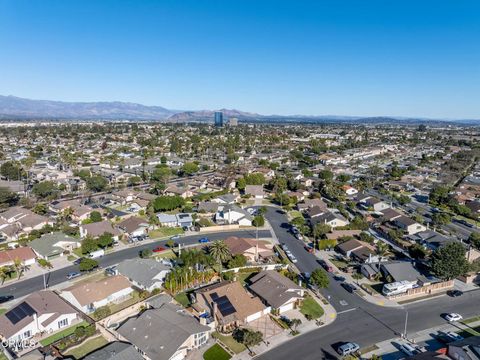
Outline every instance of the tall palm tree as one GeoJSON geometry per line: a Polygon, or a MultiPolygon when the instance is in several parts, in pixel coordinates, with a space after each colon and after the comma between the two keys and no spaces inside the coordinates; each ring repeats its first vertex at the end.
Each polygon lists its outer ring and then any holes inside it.
{"type": "Polygon", "coordinates": [[[225,262],[231,258],[231,253],[228,247],[224,241],[222,240],[217,240],[212,243],[209,247],[209,252],[212,257],[217,263],[221,263],[225,262]]]}
{"type": "Polygon", "coordinates": [[[391,252],[389,247],[390,246],[385,243],[384,242],[378,241],[376,245],[376,253],[381,259],[391,254],[391,252]]]}
{"type": "Polygon", "coordinates": [[[15,258],[14,261],[13,266],[17,274],[19,280],[22,274],[25,269],[25,267],[21,259],[17,258],[15,258]]]}

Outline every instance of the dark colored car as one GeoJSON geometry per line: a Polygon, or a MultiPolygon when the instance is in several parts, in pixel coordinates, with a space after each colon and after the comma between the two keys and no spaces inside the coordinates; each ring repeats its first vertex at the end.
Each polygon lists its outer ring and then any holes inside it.
{"type": "Polygon", "coordinates": [[[4,303],[10,301],[14,299],[14,296],[12,295],[3,295],[5,296],[0,296],[0,303],[4,303]]]}
{"type": "Polygon", "coordinates": [[[79,265],[80,263],[84,258],[85,257],[82,257],[77,259],[72,263],[75,265],[79,265]]]}
{"type": "Polygon", "coordinates": [[[447,291],[447,295],[449,295],[451,297],[458,297],[464,294],[463,293],[463,292],[459,290],[449,290],[451,291],[447,291]]]}
{"type": "Polygon", "coordinates": [[[344,289],[350,293],[352,293],[358,289],[352,284],[348,284],[350,283],[343,282],[342,284],[341,282],[341,285],[344,289]]]}
{"type": "Polygon", "coordinates": [[[344,277],[340,275],[335,275],[334,278],[334,280],[341,282],[344,282],[346,280],[345,277],[344,277]]]}

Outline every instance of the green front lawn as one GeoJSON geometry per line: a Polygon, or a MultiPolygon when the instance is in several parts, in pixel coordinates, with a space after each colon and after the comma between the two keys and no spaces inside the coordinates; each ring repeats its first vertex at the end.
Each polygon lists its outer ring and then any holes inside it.
{"type": "Polygon", "coordinates": [[[158,238],[169,237],[176,235],[179,235],[184,233],[183,229],[179,227],[171,228],[173,227],[161,227],[161,228],[154,230],[150,231],[148,236],[152,239],[158,238]]]}
{"type": "Polygon", "coordinates": [[[220,346],[221,345],[215,344],[211,347],[204,353],[203,358],[206,360],[228,360],[232,357],[220,346]]]}
{"type": "Polygon", "coordinates": [[[317,301],[310,296],[308,296],[308,297],[304,299],[299,311],[309,319],[317,319],[321,317],[324,313],[324,312],[323,308],[319,305],[317,301]]]}
{"type": "Polygon", "coordinates": [[[8,360],[8,359],[5,354],[1,351],[0,352],[0,360],[8,360]]]}
{"type": "Polygon", "coordinates": [[[0,315],[3,315],[7,310],[8,309],[0,308],[0,315]]]}
{"type": "Polygon", "coordinates": [[[57,341],[74,333],[75,329],[78,327],[85,327],[89,325],[86,321],[82,321],[82,322],[73,326],[67,328],[57,333],[53,334],[53,335],[42,340],[40,342],[42,346],[46,346],[51,344],[57,341]]]}
{"type": "Polygon", "coordinates": [[[65,355],[73,356],[76,359],[80,359],[97,349],[98,349],[106,345],[108,342],[103,336],[99,336],[92,339],[88,340],[80,346],[72,350],[65,353],[65,355]]]}
{"type": "Polygon", "coordinates": [[[230,335],[231,336],[226,336],[221,334],[217,332],[213,332],[211,336],[219,340],[224,344],[232,351],[237,354],[242,352],[246,349],[245,345],[242,344],[238,342],[230,335]]]}

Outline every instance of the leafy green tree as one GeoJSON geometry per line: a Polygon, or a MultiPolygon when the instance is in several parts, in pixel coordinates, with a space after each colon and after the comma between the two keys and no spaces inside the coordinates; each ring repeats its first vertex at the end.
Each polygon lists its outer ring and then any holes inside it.
{"type": "Polygon", "coordinates": [[[244,328],[238,328],[236,329],[235,329],[232,335],[235,340],[249,348],[258,344],[263,340],[263,335],[261,332],[248,329],[244,328]]]}
{"type": "Polygon", "coordinates": [[[310,281],[315,285],[320,288],[327,288],[329,285],[329,279],[327,274],[326,271],[321,268],[316,268],[311,274],[310,281]]]}
{"type": "Polygon", "coordinates": [[[323,169],[325,170],[321,170],[318,175],[319,175],[319,178],[325,180],[326,182],[330,182],[332,181],[334,176],[333,172],[327,169],[323,169]]]}
{"type": "Polygon", "coordinates": [[[96,176],[89,177],[86,181],[87,188],[92,191],[97,192],[103,191],[107,188],[108,184],[108,180],[101,176],[95,175],[96,176]]]}
{"type": "Polygon", "coordinates": [[[33,186],[32,191],[33,194],[40,198],[55,198],[59,191],[56,185],[53,181],[44,181],[39,183],[38,183],[33,186]]]}
{"type": "Polygon", "coordinates": [[[14,180],[20,180],[22,177],[23,173],[23,169],[17,164],[11,161],[7,161],[0,166],[0,174],[4,177],[11,181],[14,180]]]}
{"type": "Polygon", "coordinates": [[[0,187],[0,207],[12,206],[16,204],[17,203],[19,199],[18,195],[12,192],[7,188],[3,187],[0,187]]]}
{"type": "Polygon", "coordinates": [[[147,258],[151,257],[153,253],[152,250],[148,249],[144,249],[140,251],[139,256],[142,258],[147,258]]]}
{"type": "Polygon", "coordinates": [[[322,237],[331,231],[331,229],[330,225],[322,223],[317,223],[319,224],[315,224],[313,228],[313,234],[315,239],[318,239],[322,237]]]}
{"type": "Polygon", "coordinates": [[[139,185],[142,181],[142,178],[138,176],[133,176],[128,179],[128,185],[131,186],[139,185]]]}
{"type": "Polygon", "coordinates": [[[451,222],[451,217],[449,214],[441,212],[442,213],[434,213],[432,216],[432,220],[433,222],[436,226],[445,225],[451,222]]]}
{"type": "Polygon", "coordinates": [[[178,196],[160,196],[156,198],[155,199],[152,204],[155,211],[167,211],[176,209],[181,207],[185,204],[185,200],[182,197],[178,196]]]}
{"type": "Polygon", "coordinates": [[[98,246],[97,241],[91,237],[89,236],[88,236],[82,241],[81,246],[82,254],[87,254],[96,250],[97,250],[98,246]]]}
{"type": "Polygon", "coordinates": [[[253,220],[252,222],[253,226],[260,227],[264,226],[265,222],[265,220],[263,216],[261,215],[256,215],[253,220]]]}
{"type": "Polygon", "coordinates": [[[103,221],[101,213],[97,211],[92,211],[89,217],[92,223],[99,222],[103,221]]]}
{"type": "Polygon", "coordinates": [[[112,234],[108,233],[104,233],[104,234],[100,236],[97,240],[97,244],[102,248],[104,248],[109,247],[113,245],[113,238],[112,234]]]}
{"type": "Polygon", "coordinates": [[[98,267],[98,263],[96,260],[88,258],[83,258],[80,263],[79,266],[80,271],[89,271],[94,269],[94,268],[98,267]]]}
{"type": "Polygon", "coordinates": [[[245,189],[247,184],[246,185],[246,181],[245,178],[241,177],[243,178],[239,178],[237,181],[236,187],[240,190],[244,190],[245,189]]]}
{"type": "Polygon", "coordinates": [[[187,162],[183,165],[182,170],[182,172],[187,175],[192,175],[198,172],[199,170],[199,165],[193,162],[187,162]]]}
{"type": "Polygon", "coordinates": [[[478,232],[472,232],[469,237],[468,240],[473,247],[479,250],[480,250],[480,233],[478,232]]]}
{"type": "Polygon", "coordinates": [[[467,273],[469,269],[469,264],[466,258],[466,249],[461,243],[455,242],[451,242],[442,246],[435,251],[432,256],[432,269],[435,275],[444,280],[451,280],[467,273]]]}
{"type": "Polygon", "coordinates": [[[253,173],[249,174],[246,174],[244,177],[247,185],[264,185],[265,183],[265,176],[261,173],[253,173]]]}
{"type": "Polygon", "coordinates": [[[226,266],[230,269],[234,268],[241,267],[245,266],[247,263],[247,259],[244,255],[240,254],[233,256],[228,262],[228,266],[226,266]]]}
{"type": "Polygon", "coordinates": [[[42,203],[37,203],[32,210],[35,213],[40,215],[44,215],[48,213],[48,210],[47,205],[46,205],[42,203]]]}

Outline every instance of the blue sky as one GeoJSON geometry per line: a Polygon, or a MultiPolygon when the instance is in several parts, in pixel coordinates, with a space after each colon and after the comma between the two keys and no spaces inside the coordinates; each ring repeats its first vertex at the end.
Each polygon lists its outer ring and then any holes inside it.
{"type": "Polygon", "coordinates": [[[283,1],[279,0],[202,0],[136,1],[108,0],[0,0],[0,94],[40,99],[75,101],[128,101],[177,109],[206,109],[233,108],[266,114],[323,114],[420,116],[444,118],[480,118],[480,0],[380,0],[283,1]]]}

